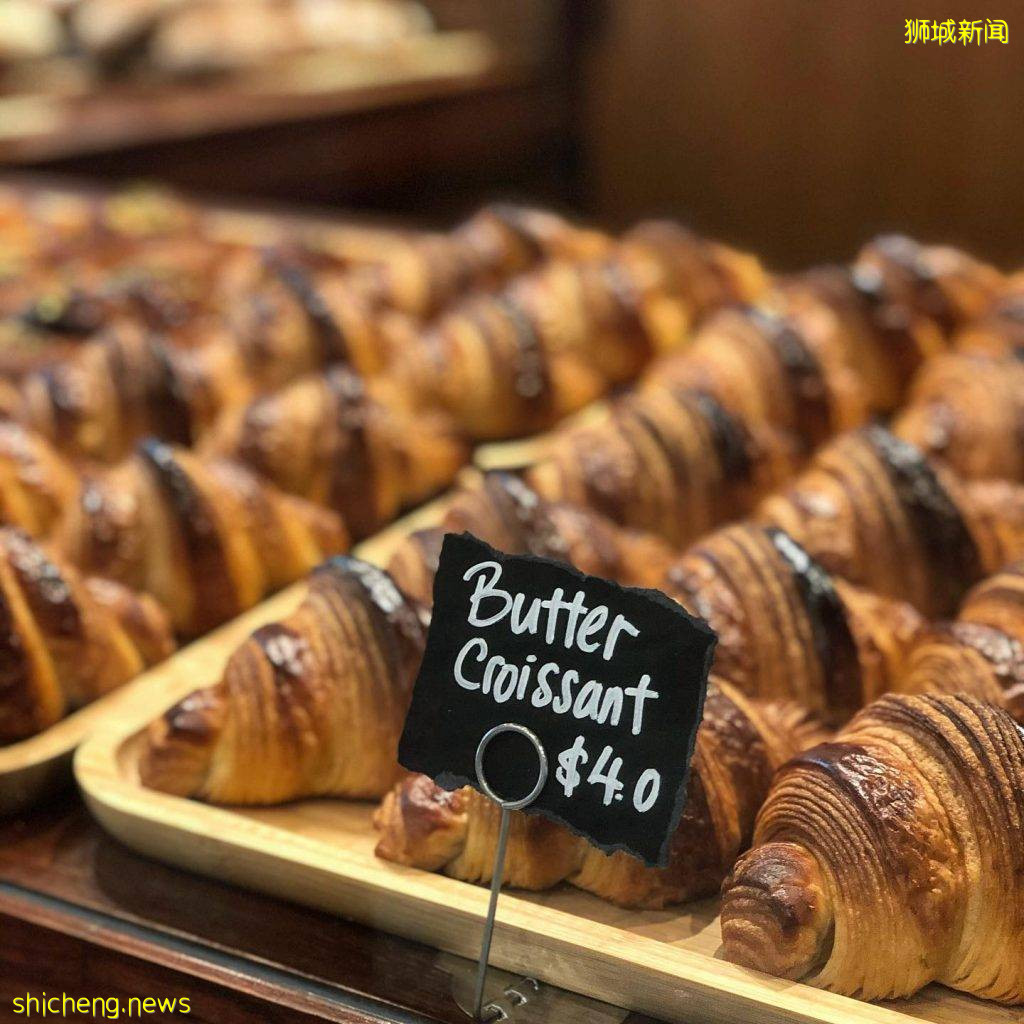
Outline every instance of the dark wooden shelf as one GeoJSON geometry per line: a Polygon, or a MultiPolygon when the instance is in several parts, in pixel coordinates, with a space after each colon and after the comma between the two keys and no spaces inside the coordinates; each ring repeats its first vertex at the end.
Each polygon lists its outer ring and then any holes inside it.
{"type": "MultiPolygon", "coordinates": [[[[67,992],[69,996],[190,997],[190,1020],[230,1024],[237,1022],[390,1021],[400,1024],[467,1024],[451,995],[451,977],[437,951],[319,912],[251,893],[152,862],[134,854],[103,833],[72,794],[54,804],[0,824],[0,1021],[9,1019],[15,995],[67,992]]],[[[653,1024],[633,1015],[628,1024],[653,1024]]]]}

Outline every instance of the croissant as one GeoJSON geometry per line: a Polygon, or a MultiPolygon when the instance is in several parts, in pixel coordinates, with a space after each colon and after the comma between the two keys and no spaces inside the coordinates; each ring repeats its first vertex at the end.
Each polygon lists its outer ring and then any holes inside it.
{"type": "Polygon", "coordinates": [[[404,353],[394,369],[406,390],[422,404],[439,406],[452,414],[465,432],[482,441],[544,430],[618,384],[635,378],[655,354],[683,343],[690,321],[708,309],[756,291],[762,280],[755,274],[715,277],[716,269],[731,257],[681,230],[663,225],[637,231],[600,260],[551,262],[514,281],[499,294],[474,296],[448,311],[404,353]],[[714,277],[718,286],[712,290],[707,279],[714,277]]]}
{"type": "Polygon", "coordinates": [[[45,537],[50,533],[66,508],[78,494],[78,476],[44,439],[14,422],[0,420],[0,523],[19,527],[33,537],[45,537]]]}
{"type": "Polygon", "coordinates": [[[961,476],[970,479],[999,478],[1024,482],[1024,448],[1016,439],[1024,427],[1024,362],[1014,358],[996,358],[970,353],[948,353],[928,360],[913,382],[907,405],[893,423],[893,433],[915,444],[930,457],[940,459],[961,476]]]}
{"type": "Polygon", "coordinates": [[[134,456],[120,465],[84,476],[76,501],[66,510],[53,539],[58,551],[80,569],[153,594],[169,612],[176,631],[190,636],[206,631],[256,604],[267,592],[299,578],[325,557],[346,549],[349,535],[338,515],[277,491],[240,465],[224,459],[205,459],[158,441],[141,442],[134,456]]]}
{"type": "Polygon", "coordinates": [[[978,317],[1006,287],[1006,277],[994,267],[950,246],[925,246],[903,235],[892,234],[879,236],[863,247],[856,260],[855,271],[861,278],[861,287],[868,287],[871,280],[877,281],[877,290],[889,300],[918,311],[930,318],[948,337],[959,326],[978,317]]]}
{"type": "MultiPolygon", "coordinates": [[[[541,817],[520,812],[512,813],[503,884],[534,890],[546,889],[564,880],[622,906],[658,908],[713,893],[749,840],[758,807],[767,792],[773,771],[795,753],[819,740],[824,733],[807,713],[796,706],[749,701],[726,683],[715,681],[709,691],[691,765],[687,803],[671,845],[670,864],[664,869],[652,869],[626,853],[605,854],[568,830],[541,817]]],[[[449,793],[424,776],[410,775],[398,783],[380,805],[373,821],[380,835],[375,853],[384,859],[447,874],[466,881],[489,883],[498,831],[499,809],[469,786],[449,793]]]]}
{"type": "Polygon", "coordinates": [[[293,615],[260,628],[232,654],[219,683],[189,695],[151,725],[139,767],[143,784],[162,791],[219,803],[272,804],[305,796],[330,795],[357,798],[381,797],[398,779],[397,746],[426,639],[427,613],[418,603],[402,594],[383,571],[349,557],[333,558],[312,575],[307,596],[293,615]]]}
{"type": "Polygon", "coordinates": [[[1004,708],[1024,725],[1024,562],[1015,562],[976,586],[967,594],[956,621],[935,623],[922,632],[908,659],[906,668],[896,687],[900,692],[968,694],[1004,708]]]}
{"type": "Polygon", "coordinates": [[[376,252],[368,264],[354,275],[356,289],[376,308],[393,308],[423,321],[436,314],[457,297],[473,289],[489,290],[547,260],[579,261],[599,258],[611,247],[611,240],[600,232],[576,226],[556,214],[528,207],[498,203],[484,207],[447,235],[415,235],[396,239],[383,256],[376,252]]]}
{"type": "Polygon", "coordinates": [[[955,337],[957,350],[998,357],[1016,356],[1024,350],[1024,274],[1019,272],[1010,278],[1005,288],[980,315],[962,327],[955,337]]]}
{"type": "Polygon", "coordinates": [[[904,998],[934,980],[979,997],[1006,1003],[1024,1002],[1024,888],[1024,733],[1003,710],[965,696],[890,696],[863,710],[835,740],[801,754],[782,768],[758,817],[753,850],[741,858],[724,884],[721,919],[724,954],[732,962],[864,999],[904,998]]]}
{"type": "Polygon", "coordinates": [[[646,373],[646,385],[689,388],[709,394],[745,422],[771,424],[792,434],[800,444],[810,450],[840,431],[863,424],[868,418],[868,396],[862,380],[833,334],[820,328],[812,317],[782,316],[763,307],[728,308],[708,318],[687,347],[654,363],[646,373]]]}
{"type": "Polygon", "coordinates": [[[236,345],[213,342],[194,349],[174,347],[146,329],[121,323],[117,330],[81,345],[73,357],[26,376],[21,383],[22,400],[14,416],[68,456],[111,462],[124,458],[141,437],[152,435],[176,444],[192,444],[225,407],[243,402],[253,391],[236,345]]]}
{"type": "Polygon", "coordinates": [[[526,473],[529,484],[546,499],[586,506],[620,524],[657,534],[678,548],[727,520],[749,513],[763,497],[795,472],[800,458],[792,437],[772,427],[744,421],[710,394],[685,388],[651,387],[628,394],[614,404],[609,415],[598,423],[571,424],[557,431],[543,458],[526,473]]]}
{"type": "Polygon", "coordinates": [[[311,376],[226,414],[200,446],[204,454],[238,459],[283,490],[340,512],[353,536],[364,537],[392,519],[401,508],[430,496],[449,484],[469,456],[469,448],[443,413],[410,413],[383,382],[365,382],[343,367],[336,367],[325,374],[311,376]]]}
{"type": "Polygon", "coordinates": [[[50,726],[71,711],[127,682],[149,665],[168,656],[174,647],[167,616],[151,597],[132,593],[114,583],[81,577],[74,568],[53,557],[21,531],[6,527],[0,529],[0,631],[5,639],[0,652],[0,743],[26,738],[50,726]]]}
{"type": "Polygon", "coordinates": [[[980,313],[1005,284],[1000,272],[953,248],[921,245],[902,235],[883,236],[866,245],[850,267],[823,267],[780,281],[770,301],[800,320],[813,319],[819,331],[830,335],[857,369],[874,410],[886,414],[902,403],[907,386],[915,373],[930,356],[949,349],[955,329],[980,313]]]}
{"type": "Polygon", "coordinates": [[[1001,481],[964,482],[940,464],[931,463],[919,449],[876,425],[844,435],[820,451],[796,481],[764,501],[754,513],[758,521],[779,527],[794,538],[827,569],[883,595],[907,600],[930,618],[950,614],[970,585],[1024,552],[1024,488],[1001,481]]]}
{"type": "Polygon", "coordinates": [[[392,556],[387,571],[402,591],[426,603],[432,602],[432,589],[444,534],[468,531],[495,547],[507,553],[525,553],[565,561],[586,573],[616,580],[629,585],[656,588],[674,556],[671,548],[658,538],[617,527],[586,508],[544,501],[519,478],[505,472],[490,472],[471,485],[458,488],[439,526],[415,532],[404,539],[392,556]]]}
{"type": "Polygon", "coordinates": [[[778,530],[745,523],[715,531],[691,547],[668,571],[661,588],[694,614],[706,619],[718,636],[713,671],[743,692],[757,698],[793,700],[831,721],[845,721],[858,709],[894,686],[921,626],[921,617],[908,604],[875,595],[831,575],[789,536],[778,530]]]}

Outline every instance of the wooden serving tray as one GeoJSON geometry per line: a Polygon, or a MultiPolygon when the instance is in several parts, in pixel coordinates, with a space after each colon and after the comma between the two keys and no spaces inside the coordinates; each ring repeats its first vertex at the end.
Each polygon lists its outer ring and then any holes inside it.
{"type": "MultiPolygon", "coordinates": [[[[195,648],[231,651],[260,623],[283,616],[300,602],[305,583],[298,583],[263,602],[256,608],[214,631],[202,640],[176,653],[173,658],[68,716],[37,735],[0,748],[0,817],[13,814],[52,794],[70,781],[73,754],[81,742],[107,720],[119,721],[139,689],[148,694],[159,694],[166,682],[151,682],[152,678],[163,679],[195,648]]],[[[449,500],[446,495],[408,514],[352,550],[354,555],[382,564],[388,560],[398,541],[413,530],[423,528],[439,521],[449,500]]]]}
{"type": "MultiPolygon", "coordinates": [[[[220,808],[147,790],[139,783],[137,766],[143,732],[147,724],[196,687],[215,682],[235,645],[253,628],[290,611],[302,596],[301,583],[184,651],[134,684],[75,755],[74,770],[90,810],[106,829],[131,848],[164,862],[344,916],[461,956],[477,956],[488,891],[444,876],[383,862],[375,857],[371,804],[325,799],[307,800],[269,809],[220,808]]],[[[882,1005],[869,1004],[739,968],[721,959],[716,900],[660,911],[627,911],[566,886],[541,894],[507,893],[499,901],[491,963],[600,1000],[682,1024],[795,1024],[908,1024],[912,1021],[952,1024],[1021,1024],[1024,1013],[932,985],[913,999],[882,1005]]],[[[359,552],[365,558],[383,562],[390,553],[387,539],[359,552]]]]}

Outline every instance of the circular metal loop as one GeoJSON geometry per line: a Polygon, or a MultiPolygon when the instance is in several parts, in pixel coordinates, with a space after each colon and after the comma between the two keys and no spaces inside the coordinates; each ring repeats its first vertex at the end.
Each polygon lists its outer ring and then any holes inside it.
{"type": "Polygon", "coordinates": [[[480,740],[475,754],[475,766],[478,784],[483,792],[505,810],[519,810],[531,804],[538,796],[546,783],[548,776],[548,761],[546,753],[539,739],[530,729],[515,723],[504,723],[489,729],[480,740]],[[528,739],[536,750],[539,761],[538,778],[533,788],[524,798],[517,800],[504,800],[495,793],[487,781],[483,766],[483,758],[489,744],[497,736],[508,732],[518,733],[528,739]]]}

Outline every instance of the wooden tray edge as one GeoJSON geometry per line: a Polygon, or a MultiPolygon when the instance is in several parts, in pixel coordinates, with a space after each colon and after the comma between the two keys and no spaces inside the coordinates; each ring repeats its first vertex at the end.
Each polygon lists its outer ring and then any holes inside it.
{"type": "MultiPolygon", "coordinates": [[[[178,665],[194,660],[197,667],[202,663],[203,653],[211,647],[235,646],[261,624],[284,615],[298,603],[306,585],[300,580],[196,641],[181,648],[168,660],[66,717],[42,732],[18,742],[0,748],[0,817],[14,814],[57,792],[72,781],[71,767],[74,751],[99,724],[129,707],[138,691],[148,691],[147,681],[161,674],[172,659],[178,665]]],[[[438,521],[450,500],[449,494],[444,494],[407,514],[352,549],[353,555],[378,564],[386,563],[398,542],[410,532],[438,521]]]]}

